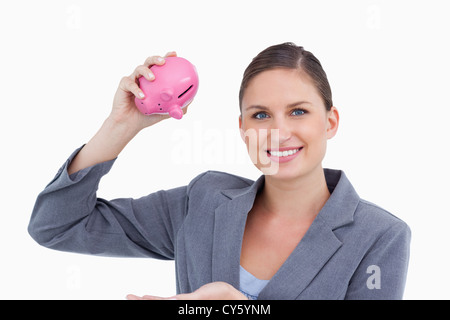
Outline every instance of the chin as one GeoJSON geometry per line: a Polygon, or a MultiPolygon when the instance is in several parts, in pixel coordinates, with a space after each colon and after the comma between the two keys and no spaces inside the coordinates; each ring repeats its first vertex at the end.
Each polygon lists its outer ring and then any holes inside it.
{"type": "Polygon", "coordinates": [[[284,179],[288,180],[293,179],[300,177],[306,173],[307,173],[303,165],[292,163],[286,164],[288,163],[279,163],[271,160],[269,164],[262,164],[258,163],[257,168],[265,175],[273,177],[277,179],[284,179]]]}
{"type": "Polygon", "coordinates": [[[261,173],[262,172],[267,176],[269,176],[275,179],[284,180],[290,180],[297,179],[304,175],[305,174],[301,168],[288,168],[280,167],[276,169],[277,168],[271,167],[272,168],[265,167],[260,168],[261,173]]]}

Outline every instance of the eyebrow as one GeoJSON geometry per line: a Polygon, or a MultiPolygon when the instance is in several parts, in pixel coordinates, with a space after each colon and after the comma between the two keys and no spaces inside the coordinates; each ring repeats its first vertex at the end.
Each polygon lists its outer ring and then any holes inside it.
{"type": "MultiPolygon", "coordinates": [[[[307,101],[299,101],[297,102],[291,103],[287,105],[286,104],[286,109],[288,109],[305,104],[310,104],[311,106],[311,103],[307,101]]],[[[251,109],[266,110],[266,111],[270,109],[269,108],[263,105],[252,105],[244,109],[247,111],[251,109]]]]}

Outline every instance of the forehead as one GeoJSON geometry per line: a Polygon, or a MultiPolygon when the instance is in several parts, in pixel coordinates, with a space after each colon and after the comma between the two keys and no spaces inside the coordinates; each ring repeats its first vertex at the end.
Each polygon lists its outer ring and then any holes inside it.
{"type": "Polygon", "coordinates": [[[263,105],[269,107],[282,107],[296,101],[308,101],[314,104],[320,103],[321,99],[310,77],[302,71],[295,69],[276,68],[262,72],[254,77],[249,83],[245,90],[242,102],[243,108],[252,105],[263,105]]]}

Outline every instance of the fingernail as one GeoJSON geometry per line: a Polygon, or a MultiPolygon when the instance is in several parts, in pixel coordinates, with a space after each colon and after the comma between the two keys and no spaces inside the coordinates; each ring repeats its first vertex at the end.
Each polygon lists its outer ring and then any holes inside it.
{"type": "Polygon", "coordinates": [[[159,57],[157,59],[158,62],[162,62],[165,60],[163,58],[159,57]]]}
{"type": "Polygon", "coordinates": [[[139,92],[139,96],[142,98],[146,97],[145,96],[142,92],[139,92]]]}
{"type": "Polygon", "coordinates": [[[154,78],[155,78],[153,74],[149,73],[148,76],[150,80],[154,80],[154,78]]]}

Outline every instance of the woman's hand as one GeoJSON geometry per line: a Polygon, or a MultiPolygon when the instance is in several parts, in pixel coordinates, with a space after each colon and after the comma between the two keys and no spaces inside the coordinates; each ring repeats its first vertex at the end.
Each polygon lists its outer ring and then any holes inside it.
{"type": "Polygon", "coordinates": [[[130,294],[125,297],[129,300],[248,300],[246,296],[229,284],[225,282],[211,282],[201,287],[195,291],[191,293],[187,294],[181,294],[166,298],[160,297],[155,296],[145,295],[141,297],[134,295],[130,294]]]}
{"type": "MultiPolygon", "coordinates": [[[[170,118],[170,115],[151,114],[153,115],[143,115],[137,108],[134,101],[136,96],[139,99],[144,99],[144,92],[139,87],[139,78],[142,76],[151,81],[155,81],[155,76],[149,68],[154,65],[163,65],[165,62],[164,58],[169,57],[176,56],[176,52],[169,52],[164,57],[158,56],[151,56],[146,59],[143,65],[138,66],[130,76],[124,77],[120,81],[119,86],[114,97],[112,110],[109,118],[113,120],[114,123],[121,124],[125,124],[130,130],[134,130],[137,132],[144,128],[152,125],[164,119],[170,118]]],[[[184,107],[183,111],[184,113],[188,110],[184,107]]]]}
{"type": "MultiPolygon", "coordinates": [[[[68,172],[70,174],[93,165],[116,158],[123,149],[139,131],[164,119],[170,118],[170,116],[157,114],[147,115],[142,114],[135,105],[135,97],[142,99],[142,92],[138,85],[138,79],[142,76],[151,81],[155,79],[153,74],[149,67],[153,65],[163,65],[165,62],[164,57],[153,56],[146,59],[144,65],[138,66],[130,76],[122,78],[118,88],[114,97],[112,110],[109,116],[104,122],[101,128],[94,136],[80,151],[69,165],[68,172]]],[[[169,52],[165,57],[176,56],[176,52],[169,52]]],[[[187,112],[187,107],[184,107],[183,112],[187,112]]]]}

